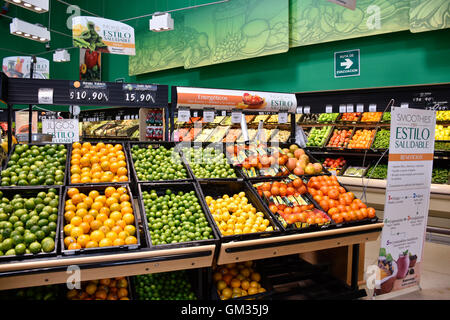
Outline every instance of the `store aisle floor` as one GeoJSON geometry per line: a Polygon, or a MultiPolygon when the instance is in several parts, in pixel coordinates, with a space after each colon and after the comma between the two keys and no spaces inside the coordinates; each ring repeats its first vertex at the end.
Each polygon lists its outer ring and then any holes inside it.
{"type": "MultiPolygon", "coordinates": [[[[446,245],[429,242],[426,242],[424,252],[421,285],[422,290],[396,297],[391,300],[450,300],[450,246],[446,245]]],[[[376,264],[378,256],[380,244],[380,240],[376,240],[378,241],[366,243],[365,269],[369,265],[376,264]]]]}

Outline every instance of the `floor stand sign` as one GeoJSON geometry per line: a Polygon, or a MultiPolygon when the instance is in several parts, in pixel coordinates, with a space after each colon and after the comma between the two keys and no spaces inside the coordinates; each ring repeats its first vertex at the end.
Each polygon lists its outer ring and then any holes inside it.
{"type": "Polygon", "coordinates": [[[391,127],[390,149],[384,218],[385,225],[381,237],[381,247],[378,262],[378,271],[375,292],[377,296],[388,294],[392,296],[419,288],[423,248],[426,234],[426,230],[429,207],[430,191],[433,165],[436,116],[435,111],[403,108],[393,108],[392,114],[391,127]]]}

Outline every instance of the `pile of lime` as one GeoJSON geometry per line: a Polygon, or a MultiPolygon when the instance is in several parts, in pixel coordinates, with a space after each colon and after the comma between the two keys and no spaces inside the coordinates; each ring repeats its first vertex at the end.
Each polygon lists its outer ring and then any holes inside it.
{"type": "Polygon", "coordinates": [[[131,149],[131,153],[138,180],[143,181],[177,180],[187,179],[187,172],[182,163],[180,155],[172,148],[168,149],[163,146],[154,149],[152,145],[150,145],[146,148],[141,148],[137,145],[134,145],[131,149]]]}
{"type": "Polygon", "coordinates": [[[60,289],[58,285],[50,285],[48,286],[43,286],[27,288],[20,289],[14,290],[4,291],[0,293],[0,300],[19,301],[56,301],[60,293],[60,289]]]}
{"type": "Polygon", "coordinates": [[[236,178],[236,174],[233,168],[228,162],[226,157],[224,153],[214,148],[207,148],[203,149],[199,148],[185,148],[182,150],[193,172],[196,177],[201,179],[222,178],[236,178]]]}
{"type": "Polygon", "coordinates": [[[213,234],[194,191],[186,192],[179,191],[177,195],[168,189],[163,196],[158,196],[155,190],[149,192],[143,191],[143,201],[152,243],[154,245],[158,245],[202,240],[213,239],[213,234]]]}
{"type": "Polygon", "coordinates": [[[174,272],[155,274],[144,275],[135,277],[135,285],[137,297],[138,300],[167,300],[171,301],[176,300],[195,300],[197,299],[188,280],[187,275],[184,270],[178,272],[174,272]]]}
{"type": "Polygon", "coordinates": [[[49,253],[55,251],[55,242],[58,216],[59,196],[56,189],[49,189],[48,192],[39,192],[36,197],[27,198],[17,194],[11,199],[5,198],[0,190],[0,256],[11,256],[28,254],[49,253]]]}
{"type": "Polygon", "coordinates": [[[64,177],[66,165],[67,153],[67,148],[63,145],[30,146],[25,144],[23,145],[17,145],[8,162],[7,168],[1,172],[1,186],[31,186],[44,185],[49,186],[60,185],[64,185],[64,177]]]}

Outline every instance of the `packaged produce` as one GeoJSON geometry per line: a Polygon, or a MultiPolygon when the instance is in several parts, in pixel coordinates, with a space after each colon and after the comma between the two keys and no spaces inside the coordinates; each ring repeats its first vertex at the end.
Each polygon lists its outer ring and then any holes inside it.
{"type": "Polygon", "coordinates": [[[249,124],[253,121],[256,116],[254,115],[245,115],[245,119],[247,124],[249,124]]]}
{"type": "Polygon", "coordinates": [[[94,189],[87,194],[81,192],[76,188],[72,188],[68,189],[64,212],[64,245],[66,250],[77,250],[85,248],[110,247],[138,244],[138,236],[135,224],[135,213],[131,203],[132,199],[129,194],[127,188],[123,187],[116,188],[111,186],[100,192],[94,189]]]}
{"type": "Polygon", "coordinates": [[[4,291],[0,292],[0,300],[19,301],[54,301],[58,300],[60,291],[60,287],[56,285],[50,285],[46,286],[33,287],[13,290],[4,291]]]}
{"type": "Polygon", "coordinates": [[[180,155],[176,152],[174,148],[167,149],[166,147],[162,146],[155,148],[151,145],[142,148],[137,145],[133,145],[130,150],[132,159],[136,173],[137,179],[140,181],[178,180],[187,179],[188,177],[187,171],[182,163],[180,155]]]}
{"type": "Polygon", "coordinates": [[[340,121],[347,122],[357,122],[360,118],[362,113],[356,112],[358,113],[346,113],[342,114],[340,121]]]}
{"type": "Polygon", "coordinates": [[[177,142],[185,141],[184,138],[188,133],[189,132],[189,128],[181,128],[176,130],[175,130],[173,135],[174,137],[174,141],[177,142]]]}
{"type": "Polygon", "coordinates": [[[269,115],[257,115],[254,119],[252,123],[257,125],[261,122],[260,121],[266,122],[266,121],[269,117],[269,115]]]}
{"type": "Polygon", "coordinates": [[[217,125],[221,123],[225,118],[225,116],[216,116],[213,121],[212,123],[213,125],[217,125]]]}
{"type": "Polygon", "coordinates": [[[196,178],[203,179],[226,178],[236,178],[236,174],[233,168],[229,163],[225,155],[222,151],[211,148],[183,148],[182,151],[190,166],[196,178]]]}
{"type": "Polygon", "coordinates": [[[213,131],[209,137],[208,140],[208,142],[214,143],[219,142],[221,142],[224,138],[226,134],[230,127],[228,126],[217,126],[213,131]]]}
{"type": "Polygon", "coordinates": [[[272,115],[266,120],[267,125],[268,124],[277,124],[279,120],[278,119],[278,115],[276,114],[272,115]]]}
{"type": "Polygon", "coordinates": [[[167,188],[164,195],[158,195],[155,190],[145,191],[142,194],[145,212],[147,218],[151,241],[153,246],[175,243],[187,242],[201,240],[213,239],[213,235],[212,230],[209,226],[206,218],[199,201],[194,191],[186,192],[180,191],[176,194],[167,188]]]}
{"type": "Polygon", "coordinates": [[[22,145],[16,145],[14,150],[9,159],[6,169],[1,172],[1,186],[30,186],[45,185],[49,186],[60,185],[64,185],[67,154],[67,148],[63,145],[30,146],[26,144],[22,145]]]}
{"type": "Polygon", "coordinates": [[[311,177],[307,185],[308,191],[321,208],[338,224],[345,222],[358,221],[368,218],[371,219],[376,217],[376,213],[374,208],[369,208],[360,200],[355,198],[355,195],[351,192],[346,192],[345,188],[341,187],[336,176],[319,176],[315,177],[311,177]]]}
{"type": "Polygon", "coordinates": [[[134,279],[136,299],[141,301],[158,300],[172,301],[181,300],[198,300],[189,281],[186,271],[178,271],[176,272],[169,272],[136,276],[134,279]]]}
{"type": "Polygon", "coordinates": [[[227,300],[236,298],[247,297],[250,299],[255,295],[267,292],[267,289],[261,285],[262,278],[261,274],[257,271],[256,264],[252,261],[247,261],[242,263],[236,263],[219,266],[213,269],[213,279],[217,292],[217,293],[221,300],[227,300]]]}
{"type": "Polygon", "coordinates": [[[380,122],[382,118],[383,114],[382,112],[364,112],[362,116],[360,121],[363,122],[380,122]]]}
{"type": "Polygon", "coordinates": [[[121,182],[128,182],[129,180],[125,153],[121,144],[111,144],[99,143],[95,145],[92,145],[88,142],[83,143],[75,142],[72,147],[71,168],[71,184],[78,184],[100,183],[121,182]]]}
{"type": "Polygon", "coordinates": [[[367,170],[367,168],[363,167],[348,167],[344,173],[343,176],[354,177],[363,177],[365,174],[367,170]]]}
{"type": "Polygon", "coordinates": [[[387,165],[383,164],[379,164],[375,167],[376,166],[371,166],[367,172],[366,176],[367,178],[378,179],[383,179],[383,180],[387,179],[388,167],[387,165]]]}
{"type": "Polygon", "coordinates": [[[224,136],[223,142],[230,143],[234,143],[241,135],[241,129],[230,129],[225,137],[224,136]]]}
{"type": "Polygon", "coordinates": [[[249,202],[245,192],[240,192],[239,194],[235,194],[232,196],[225,195],[218,199],[214,199],[210,196],[206,196],[205,200],[220,231],[225,236],[273,231],[273,227],[268,219],[266,219],[264,213],[260,212],[249,202]]]}
{"type": "Polygon", "coordinates": [[[437,111],[436,118],[437,121],[440,122],[450,122],[450,111],[446,110],[442,111],[437,111]]]}
{"type": "Polygon", "coordinates": [[[319,114],[305,114],[302,121],[304,122],[302,123],[317,123],[320,116],[319,114]]]}
{"type": "Polygon", "coordinates": [[[55,250],[55,242],[58,219],[59,195],[56,189],[50,189],[36,193],[36,197],[22,196],[19,191],[14,197],[6,196],[0,191],[1,206],[0,219],[0,256],[21,256],[29,254],[50,253],[55,250]]]}
{"type": "Polygon", "coordinates": [[[434,168],[432,172],[432,183],[435,184],[447,184],[449,183],[450,173],[450,169],[438,168],[434,168]]]}
{"type": "Polygon", "coordinates": [[[342,148],[346,147],[353,133],[353,129],[335,129],[328,143],[327,147],[338,148],[342,148]]]}
{"type": "MultiPolygon", "coordinates": [[[[258,130],[256,129],[248,129],[248,137],[249,141],[254,141],[255,138],[257,134],[258,130]]],[[[243,143],[244,141],[244,134],[241,134],[239,138],[237,140],[238,143],[243,143]]]]}
{"type": "Polygon", "coordinates": [[[205,128],[197,135],[194,141],[197,142],[207,142],[209,137],[211,134],[213,130],[214,129],[206,128],[205,128]]]}
{"type": "Polygon", "coordinates": [[[376,134],[374,142],[372,146],[373,149],[388,149],[390,144],[390,130],[386,129],[380,129],[376,134]]]}
{"type": "Polygon", "coordinates": [[[441,125],[437,125],[436,127],[435,138],[436,141],[450,141],[450,126],[444,127],[446,126],[441,125]]]}
{"type": "Polygon", "coordinates": [[[232,125],[232,121],[231,116],[227,116],[221,121],[220,125],[225,126],[230,126],[232,125]]]}
{"type": "Polygon", "coordinates": [[[325,144],[332,130],[331,126],[320,127],[313,127],[308,137],[307,146],[308,147],[323,147],[325,144]]]}
{"type": "Polygon", "coordinates": [[[369,149],[376,133],[376,130],[359,129],[361,130],[356,130],[356,131],[351,140],[348,144],[347,147],[349,149],[369,149]]]}
{"type": "Polygon", "coordinates": [[[66,296],[68,300],[130,300],[129,284],[127,278],[123,277],[117,278],[86,281],[81,283],[81,290],[74,289],[67,292],[66,296]]]}
{"type": "Polygon", "coordinates": [[[318,119],[318,122],[321,123],[332,123],[336,122],[340,114],[338,113],[323,113],[322,115],[321,113],[318,119]]]}

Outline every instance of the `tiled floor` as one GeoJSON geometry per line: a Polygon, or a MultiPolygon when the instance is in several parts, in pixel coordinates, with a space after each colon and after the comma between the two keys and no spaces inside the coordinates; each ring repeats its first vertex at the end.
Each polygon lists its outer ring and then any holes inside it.
{"type": "MultiPolygon", "coordinates": [[[[425,242],[425,246],[423,260],[423,267],[421,279],[421,290],[392,298],[393,300],[450,300],[450,246],[448,245],[429,242],[425,242]]],[[[366,244],[365,266],[376,264],[378,256],[380,240],[367,243],[366,244]]]]}

